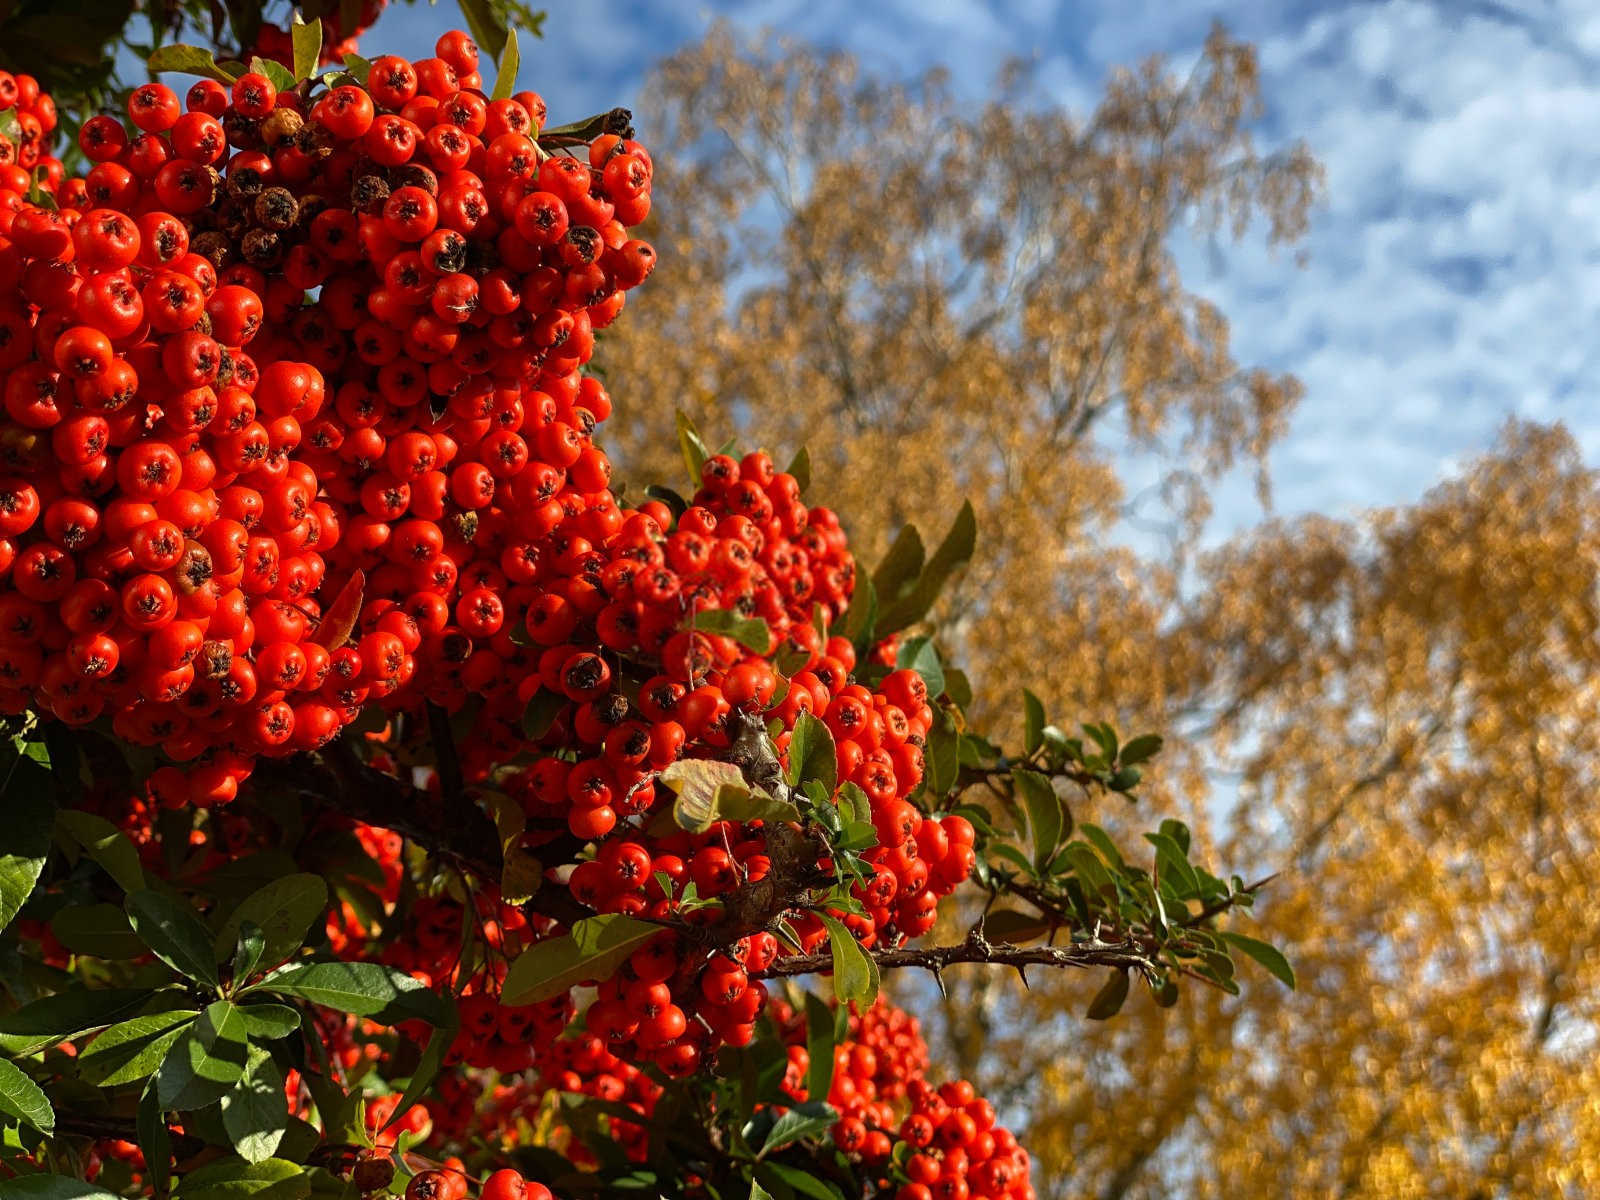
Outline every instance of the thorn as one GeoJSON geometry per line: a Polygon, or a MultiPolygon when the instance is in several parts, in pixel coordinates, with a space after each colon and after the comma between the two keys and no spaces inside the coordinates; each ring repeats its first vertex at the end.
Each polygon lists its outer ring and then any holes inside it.
{"type": "Polygon", "coordinates": [[[1018,963],[1014,966],[1020,981],[1025,990],[1031,990],[1031,986],[1027,978],[1025,970],[1025,964],[1018,963]]]}
{"type": "Polygon", "coordinates": [[[948,999],[948,994],[942,972],[942,966],[937,963],[933,963],[929,968],[939,988],[942,997],[948,999]]]}

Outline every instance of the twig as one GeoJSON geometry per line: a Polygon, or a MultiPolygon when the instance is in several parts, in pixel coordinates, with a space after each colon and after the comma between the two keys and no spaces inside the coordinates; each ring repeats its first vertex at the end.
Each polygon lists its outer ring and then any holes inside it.
{"type": "MultiPolygon", "coordinates": [[[[864,950],[883,969],[922,968],[937,976],[945,968],[953,964],[974,963],[1010,966],[1019,969],[1032,965],[1068,968],[1112,967],[1154,974],[1161,968],[1137,941],[1107,942],[1096,939],[1063,946],[1019,946],[991,943],[975,932],[962,944],[937,947],[864,950]]],[[[832,969],[832,953],[824,952],[778,959],[757,976],[764,978],[796,976],[832,969]]]]}

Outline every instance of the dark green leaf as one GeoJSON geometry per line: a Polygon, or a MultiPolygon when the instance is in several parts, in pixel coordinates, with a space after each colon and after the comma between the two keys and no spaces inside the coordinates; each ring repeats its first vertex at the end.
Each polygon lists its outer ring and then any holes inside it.
{"type": "MultiPolygon", "coordinates": [[[[847,1200],[845,1193],[833,1184],[818,1178],[806,1170],[777,1161],[759,1162],[754,1170],[770,1187],[787,1186],[797,1194],[810,1197],[814,1200],[847,1200]]],[[[861,1193],[853,1191],[851,1200],[861,1193]]]]}
{"type": "Polygon", "coordinates": [[[279,1159],[268,1159],[259,1163],[247,1163],[241,1160],[216,1162],[189,1172],[179,1181],[172,1200],[304,1200],[311,1195],[312,1177],[301,1165],[279,1159]]]}
{"type": "Polygon", "coordinates": [[[915,670],[926,682],[930,698],[936,698],[945,692],[945,681],[942,663],[930,637],[918,636],[906,640],[899,649],[896,661],[896,668],[915,670]]]}
{"type": "Polygon", "coordinates": [[[295,1009],[285,1005],[270,1003],[242,1005],[239,1010],[247,1031],[251,1037],[266,1040],[276,1040],[290,1035],[301,1026],[301,1014],[295,1009]]]}
{"type": "Polygon", "coordinates": [[[839,1114],[830,1105],[820,1101],[812,1101],[790,1108],[778,1117],[769,1131],[760,1149],[760,1157],[807,1137],[828,1130],[839,1118],[839,1114]]]}
{"type": "Polygon", "coordinates": [[[879,971],[876,963],[859,944],[842,921],[828,913],[820,912],[816,914],[827,928],[833,960],[833,983],[835,994],[841,1005],[854,1001],[864,1007],[875,1000],[879,990],[879,971]]]}
{"type": "Polygon", "coordinates": [[[830,795],[837,785],[837,757],[833,736],[823,721],[806,710],[798,715],[791,737],[785,776],[791,786],[799,786],[812,781],[819,782],[830,795]]]}
{"type": "Polygon", "coordinates": [[[1034,863],[1041,872],[1050,861],[1060,840],[1063,827],[1063,811],[1061,803],[1049,778],[1035,771],[1020,769],[1013,772],[1013,777],[1027,813],[1034,847],[1034,863]]]}
{"type": "Polygon", "coordinates": [[[224,1128],[237,1153],[248,1162],[257,1163],[272,1157],[277,1151],[288,1125],[289,1114],[282,1073],[265,1050],[251,1046],[245,1071],[234,1086],[221,1098],[220,1109],[224,1128]]]}
{"type": "Polygon", "coordinates": [[[196,1021],[171,1047],[156,1074],[157,1095],[164,1110],[191,1111],[218,1101],[238,1083],[245,1071],[249,1049],[247,1029],[237,1007],[229,1001],[217,1001],[207,1007],[196,1021]]]}
{"type": "Polygon", "coordinates": [[[1221,936],[1229,943],[1254,960],[1293,991],[1296,987],[1296,978],[1292,967],[1288,960],[1278,949],[1263,941],[1232,931],[1223,931],[1221,936]]]}
{"type": "Polygon", "coordinates": [[[138,1109],[136,1123],[138,1143],[145,1159],[151,1182],[157,1195],[167,1192],[171,1166],[171,1139],[164,1112],[161,1107],[153,1079],[144,1089],[138,1109]]]}
{"type": "Polygon", "coordinates": [[[328,903],[327,885],[320,875],[301,873],[274,880],[247,897],[226,919],[214,941],[215,958],[220,961],[235,949],[241,924],[247,920],[260,927],[264,935],[265,945],[259,961],[271,967],[288,959],[301,947],[308,932],[328,903]]]}
{"type": "Polygon", "coordinates": [[[1172,882],[1180,899],[1189,899],[1199,894],[1199,881],[1184,852],[1173,838],[1165,834],[1155,833],[1145,833],[1143,838],[1156,847],[1158,864],[1163,879],[1172,882]]]}
{"type": "Polygon", "coordinates": [[[1189,854],[1191,847],[1191,833],[1189,828],[1184,822],[1174,819],[1167,819],[1162,822],[1159,828],[1160,833],[1172,839],[1178,846],[1185,857],[1189,854]]]}
{"type": "Polygon", "coordinates": [[[567,702],[564,696],[541,688],[530,699],[522,717],[521,726],[524,736],[531,741],[537,741],[547,734],[567,702]]]}
{"type": "Polygon", "coordinates": [[[766,621],[759,618],[746,617],[732,610],[711,609],[692,614],[691,623],[693,629],[728,637],[758,655],[767,655],[772,647],[772,634],[766,621]]]}
{"type": "Polygon", "coordinates": [[[406,971],[376,963],[362,962],[318,962],[292,966],[255,986],[280,994],[302,998],[321,1006],[390,1023],[419,1018],[436,1027],[447,1019],[448,1011],[438,995],[406,971]]]}
{"type": "Polygon", "coordinates": [[[255,972],[261,961],[266,945],[266,937],[261,927],[251,920],[245,920],[240,924],[232,964],[232,979],[236,986],[249,979],[255,972]]]}
{"type": "Polygon", "coordinates": [[[136,1011],[157,993],[149,989],[129,988],[92,989],[73,987],[59,993],[42,997],[14,1012],[0,1017],[0,1051],[16,1055],[28,1055],[61,1041],[111,1024],[136,1011]]]}
{"type": "Polygon", "coordinates": [[[157,1069],[170,1048],[199,1016],[193,1009],[178,1009],[133,1018],[108,1028],[93,1040],[77,1058],[78,1075],[87,1082],[102,1086],[114,1086],[145,1078],[157,1069]]]}
{"type": "Polygon", "coordinates": [[[498,59],[507,38],[507,27],[497,5],[488,0],[458,0],[458,5],[468,25],[468,29],[474,40],[489,59],[498,59]]]}
{"type": "Polygon", "coordinates": [[[105,904],[73,905],[59,911],[49,920],[52,932],[60,942],[75,953],[110,959],[125,959],[137,957],[147,953],[146,945],[133,930],[124,911],[116,905],[105,904]]]}
{"type": "Polygon", "coordinates": [[[1025,753],[1030,757],[1043,746],[1043,732],[1046,722],[1045,710],[1042,701],[1030,690],[1025,687],[1022,691],[1024,706],[1024,743],[1025,753]]]}
{"type": "Polygon", "coordinates": [[[945,796],[955,788],[959,774],[960,734],[952,716],[942,708],[935,708],[933,722],[929,731],[925,753],[926,778],[929,789],[935,796],[945,796]]]}
{"type": "Polygon", "coordinates": [[[320,19],[315,18],[306,24],[297,17],[291,27],[293,59],[293,75],[296,82],[309,79],[320,63],[323,35],[323,27],[320,19]]]}
{"type": "Polygon", "coordinates": [[[803,445],[795,454],[785,469],[785,473],[795,478],[797,482],[799,490],[803,493],[809,489],[811,480],[811,462],[807,448],[803,445]]]}
{"type": "Polygon", "coordinates": [[[971,558],[976,543],[976,520],[970,502],[964,502],[950,530],[927,563],[916,583],[906,594],[892,602],[886,602],[876,633],[881,638],[920,621],[928,614],[950,576],[971,558]]]}
{"type": "Polygon", "coordinates": [[[48,772],[32,760],[18,756],[7,767],[0,767],[0,773],[9,772],[0,791],[5,797],[7,832],[4,849],[0,851],[0,929],[7,927],[31,893],[40,875],[50,848],[55,809],[48,772]]]}
{"type": "Polygon", "coordinates": [[[23,1176],[6,1181],[4,1193],[6,1200],[118,1200],[116,1194],[72,1176],[43,1173],[23,1176]]]}
{"type": "Polygon", "coordinates": [[[901,527],[889,551],[872,574],[872,581],[880,602],[886,606],[895,603],[914,582],[924,566],[925,551],[919,532],[915,526],[908,523],[901,527]]]}
{"type": "Polygon", "coordinates": [[[822,998],[808,991],[804,997],[807,1020],[807,1049],[809,1061],[805,1087],[808,1098],[814,1100],[825,1100],[829,1094],[834,1071],[835,1031],[834,1012],[822,998]]]}
{"type": "Polygon", "coordinates": [[[126,893],[144,888],[145,882],[138,852],[130,840],[110,822],[92,813],[74,810],[61,810],[56,817],[57,827],[105,870],[126,893]]]}
{"type": "Polygon", "coordinates": [[[1009,909],[993,909],[984,916],[982,928],[985,936],[993,940],[1014,944],[1019,944],[1047,935],[1053,924],[1046,918],[1009,909]]]}
{"type": "Polygon", "coordinates": [[[459,1014],[452,998],[447,996],[448,1013],[446,1022],[432,1031],[428,1042],[397,1105],[391,1113],[385,1127],[389,1128],[399,1121],[412,1106],[424,1096],[439,1072],[460,1028],[459,1014]]]}
{"type": "Polygon", "coordinates": [[[134,930],[150,949],[172,968],[189,977],[216,987],[219,982],[216,957],[213,952],[213,939],[194,910],[179,899],[147,888],[130,892],[123,904],[134,930]]]}
{"type": "Polygon", "coordinates": [[[1109,836],[1097,825],[1083,823],[1078,826],[1078,831],[1095,846],[1108,863],[1121,868],[1124,864],[1122,857],[1109,836]]]}
{"type": "Polygon", "coordinates": [[[833,625],[832,631],[846,638],[860,651],[864,651],[876,638],[879,607],[875,588],[870,578],[858,577],[849,608],[833,625]]]}
{"type": "Polygon", "coordinates": [[[569,934],[534,944],[510,965],[503,987],[502,1002],[511,1005],[534,1004],[558,995],[587,980],[607,980],[632,953],[660,934],[662,927],[620,914],[606,914],[577,921],[569,934]]]}
{"type": "Polygon", "coordinates": [[[21,1120],[47,1136],[54,1131],[54,1112],[44,1092],[33,1079],[8,1059],[0,1058],[0,1112],[21,1120]]]}
{"type": "Polygon", "coordinates": [[[680,447],[692,489],[698,489],[702,483],[702,470],[705,460],[711,456],[711,452],[702,439],[687,415],[680,411],[676,414],[676,427],[680,447]]]}
{"type": "Polygon", "coordinates": [[[1162,748],[1163,740],[1161,736],[1154,734],[1145,734],[1133,738],[1122,747],[1119,760],[1123,766],[1131,766],[1145,761],[1154,756],[1162,748]]]}
{"type": "Polygon", "coordinates": [[[498,71],[490,100],[509,99],[515,91],[520,64],[520,54],[515,28],[508,28],[504,46],[498,62],[498,71]]]}
{"type": "Polygon", "coordinates": [[[1105,1020],[1117,1014],[1122,1007],[1129,993],[1129,973],[1122,969],[1114,969],[1106,983],[1092,1000],[1086,1015],[1091,1020],[1105,1020]]]}
{"type": "Polygon", "coordinates": [[[670,488],[655,483],[646,487],[645,493],[648,498],[656,500],[666,505],[672,514],[672,518],[675,522],[688,507],[687,501],[677,492],[670,488]]]}

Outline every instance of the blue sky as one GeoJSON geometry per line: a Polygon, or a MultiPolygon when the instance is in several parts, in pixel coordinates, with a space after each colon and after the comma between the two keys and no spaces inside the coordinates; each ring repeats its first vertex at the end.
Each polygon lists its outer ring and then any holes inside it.
{"type": "MultiPolygon", "coordinates": [[[[1314,221],[1305,269],[1257,240],[1228,248],[1219,264],[1201,245],[1178,246],[1188,284],[1218,303],[1231,320],[1239,360],[1294,371],[1308,391],[1271,463],[1277,512],[1347,515],[1369,505],[1404,502],[1484,447],[1508,415],[1566,420],[1595,461],[1600,427],[1580,401],[1600,356],[1593,333],[1600,304],[1600,4],[1592,0],[1237,0],[1206,4],[1183,0],[974,0],[762,0],[758,3],[656,4],[586,0],[550,6],[545,41],[524,47],[522,82],[543,92],[557,121],[632,102],[653,59],[696,38],[718,17],[850,49],[876,69],[904,76],[938,63],[951,69],[958,91],[979,98],[1001,62],[1014,55],[1037,57],[1041,80],[1065,105],[1090,107],[1109,69],[1158,52],[1191,59],[1215,17],[1260,46],[1268,115],[1258,135],[1264,146],[1303,136],[1327,166],[1329,199],[1314,221]]],[[[417,54],[458,16],[448,0],[435,7],[394,8],[368,42],[417,54]]],[[[1210,539],[1250,526],[1261,517],[1250,476],[1243,471],[1223,484],[1210,539]]]]}

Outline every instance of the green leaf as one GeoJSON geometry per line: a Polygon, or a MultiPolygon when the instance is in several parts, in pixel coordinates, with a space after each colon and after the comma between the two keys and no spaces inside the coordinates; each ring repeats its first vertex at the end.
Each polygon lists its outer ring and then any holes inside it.
{"type": "Polygon", "coordinates": [[[489,59],[498,59],[507,39],[507,27],[495,4],[488,0],[458,0],[458,4],[474,40],[489,59]]]}
{"type": "Polygon", "coordinates": [[[278,92],[292,91],[297,83],[293,74],[286,66],[273,60],[257,56],[249,59],[249,71],[266,76],[273,84],[278,92]]]}
{"type": "Polygon", "coordinates": [[[57,912],[49,921],[52,932],[60,942],[74,953],[109,959],[126,959],[138,957],[148,952],[145,944],[133,930],[124,911],[116,905],[103,903],[88,905],[72,905],[57,912]]]}
{"type": "Polygon", "coordinates": [[[226,1161],[214,1163],[189,1172],[180,1180],[173,1195],[173,1200],[304,1200],[312,1194],[312,1176],[298,1164],[279,1159],[268,1159],[262,1162],[226,1161]]]}
{"type": "Polygon", "coordinates": [[[419,1018],[437,1027],[448,1018],[448,1010],[439,995],[408,973],[398,968],[367,962],[317,962],[294,966],[265,980],[256,986],[276,993],[303,998],[321,1006],[390,1023],[419,1018]]]}
{"type": "Polygon", "coordinates": [[[760,618],[746,617],[732,610],[711,609],[692,614],[691,627],[696,630],[728,637],[758,655],[767,655],[772,647],[772,634],[766,621],[760,618]]]}
{"type": "Polygon", "coordinates": [[[545,736],[553,726],[556,718],[567,704],[566,697],[540,687],[530,699],[521,719],[521,728],[524,735],[529,741],[537,741],[545,736]]]}
{"type": "Polygon", "coordinates": [[[50,1135],[54,1130],[54,1112],[44,1092],[32,1078],[9,1060],[0,1057],[0,1112],[25,1122],[43,1134],[50,1135]]]}
{"type": "Polygon", "coordinates": [[[1131,766],[1145,761],[1152,757],[1162,748],[1163,738],[1156,734],[1145,734],[1133,738],[1122,747],[1119,761],[1124,766],[1131,766]]]}
{"type": "Polygon", "coordinates": [[[423,1097],[442,1068],[445,1058],[454,1042],[460,1028],[459,1014],[452,998],[447,996],[448,1016],[446,1023],[434,1029],[413,1073],[397,1105],[383,1128],[394,1126],[415,1103],[423,1097]]]}
{"type": "Polygon", "coordinates": [[[799,814],[795,807],[749,785],[737,767],[730,763],[705,759],[681,759],[665,768],[658,778],[676,794],[671,817],[678,827],[689,832],[703,835],[719,820],[779,819],[798,820],[799,814]]]}
{"type": "Polygon", "coordinates": [[[179,899],[148,889],[140,889],[129,893],[124,902],[124,908],[134,930],[151,950],[172,968],[189,977],[216,987],[219,983],[216,957],[213,953],[213,939],[193,909],[179,899]]]}
{"type": "Polygon", "coordinates": [[[984,917],[982,929],[985,936],[993,940],[1013,944],[1020,944],[1048,934],[1053,926],[1049,920],[1041,916],[1003,908],[990,910],[984,917]]]}
{"type": "MultiPolygon", "coordinates": [[[[767,1160],[757,1164],[754,1171],[772,1186],[789,1188],[796,1194],[810,1197],[814,1200],[846,1200],[845,1194],[838,1186],[818,1178],[806,1170],[775,1160],[767,1160]]],[[[851,1195],[859,1195],[858,1191],[851,1195]]]]}
{"type": "Polygon", "coordinates": [[[306,24],[297,13],[291,28],[293,55],[293,73],[295,82],[309,79],[320,63],[323,35],[322,21],[318,18],[306,24]]]}
{"type": "Polygon", "coordinates": [[[817,912],[818,916],[828,930],[833,962],[833,984],[836,997],[842,1005],[853,1001],[864,1007],[871,1004],[877,996],[880,984],[877,964],[865,951],[839,919],[825,912],[817,912]]]}
{"type": "Polygon", "coordinates": [[[1295,974],[1289,961],[1278,949],[1263,941],[1232,931],[1222,931],[1221,936],[1229,943],[1254,960],[1291,990],[1297,987],[1295,974]]]}
{"type": "Polygon", "coordinates": [[[1180,848],[1185,857],[1189,854],[1191,847],[1191,833],[1189,827],[1182,821],[1170,818],[1162,821],[1159,829],[1160,833],[1172,839],[1180,848]]]}
{"type": "Polygon", "coordinates": [[[712,456],[709,449],[688,417],[680,410],[676,415],[676,425],[678,440],[692,489],[698,489],[702,483],[703,473],[702,469],[705,460],[712,456]]]}
{"type": "Polygon", "coordinates": [[[366,87],[370,78],[371,62],[357,53],[345,53],[342,58],[345,70],[361,86],[366,87]]]}
{"type": "Polygon", "coordinates": [[[1198,877],[1184,852],[1172,837],[1160,833],[1144,833],[1144,838],[1156,848],[1158,865],[1164,880],[1173,883],[1177,894],[1182,900],[1198,895],[1200,888],[1198,877]]]}
{"type": "Polygon", "coordinates": [[[799,490],[803,493],[809,490],[811,479],[811,462],[808,450],[805,446],[801,446],[783,471],[796,479],[799,490]]]}
{"type": "Polygon", "coordinates": [[[208,78],[230,85],[236,77],[225,72],[218,64],[211,51],[197,46],[173,44],[158,48],[147,60],[147,67],[152,74],[167,73],[180,73],[208,78]]]}
{"type": "Polygon", "coordinates": [[[1045,711],[1041,700],[1030,689],[1022,688],[1025,721],[1024,746],[1026,755],[1031,756],[1037,752],[1043,744],[1043,730],[1046,723],[1045,711]]]}
{"type": "Polygon", "coordinates": [[[587,980],[607,980],[632,953],[661,933],[660,926],[620,914],[605,914],[576,921],[569,934],[539,942],[522,953],[509,967],[502,990],[502,1003],[514,1006],[537,1003],[562,994],[587,980]]]}
{"type": "Polygon", "coordinates": [[[774,1200],[771,1194],[762,1185],[758,1180],[752,1179],[749,1200],[774,1200]]]}
{"type": "Polygon", "coordinates": [[[320,875],[301,873],[274,880],[247,897],[228,917],[214,939],[214,956],[219,962],[234,950],[242,922],[249,921],[259,926],[266,938],[260,961],[272,967],[288,959],[300,949],[309,931],[328,903],[327,885],[320,875]]]}
{"type": "Polygon", "coordinates": [[[1079,832],[1092,843],[1109,864],[1122,868],[1124,862],[1113,841],[1099,826],[1088,823],[1078,825],[1079,832]]]}
{"type": "Polygon", "coordinates": [[[1020,769],[1013,771],[1013,778],[1021,795],[1028,817],[1034,848],[1034,865],[1041,873],[1051,859],[1060,840],[1063,828],[1063,807],[1049,778],[1035,771],[1020,769]]]}
{"type": "Polygon", "coordinates": [[[132,842],[110,822],[92,813],[74,810],[61,810],[56,817],[57,828],[75,843],[109,874],[125,892],[138,891],[146,885],[138,853],[132,842]]]}
{"type": "Polygon", "coordinates": [[[509,99],[516,90],[516,83],[520,65],[520,54],[515,28],[508,28],[503,50],[499,58],[497,75],[490,100],[509,99]]]}
{"type": "Polygon", "coordinates": [[[274,1040],[289,1036],[302,1026],[301,1014],[295,1009],[285,1005],[270,1003],[242,1005],[239,1010],[247,1031],[252,1038],[274,1040]]]}
{"type": "Polygon", "coordinates": [[[247,920],[240,924],[232,964],[232,980],[236,987],[254,974],[261,961],[266,944],[265,934],[255,922],[247,920]]]}
{"type": "Polygon", "coordinates": [[[918,530],[914,525],[907,523],[901,527],[887,554],[872,574],[872,582],[881,603],[891,604],[899,600],[903,592],[913,583],[924,566],[925,550],[918,530]]]}
{"type": "Polygon", "coordinates": [[[50,849],[55,810],[47,771],[34,761],[19,756],[9,767],[10,775],[0,787],[5,799],[7,832],[5,849],[0,852],[0,930],[8,925],[29,897],[39,877],[50,849]]]}
{"type": "Polygon", "coordinates": [[[7,1200],[118,1200],[116,1194],[77,1178],[63,1175],[43,1173],[23,1176],[6,1181],[4,1195],[7,1200]]]}
{"type": "Polygon", "coordinates": [[[970,502],[964,502],[951,528],[909,591],[901,597],[886,604],[876,630],[877,636],[882,637],[922,620],[931,609],[949,578],[958,568],[970,560],[976,544],[976,526],[975,515],[970,502]]]}
{"type": "Polygon", "coordinates": [[[808,782],[817,781],[831,794],[837,785],[837,754],[833,736],[825,723],[810,712],[802,710],[797,718],[788,750],[788,765],[784,775],[790,786],[801,786],[808,782]]]}
{"type": "Polygon", "coordinates": [[[144,1089],[137,1114],[136,1125],[138,1143],[144,1156],[156,1196],[167,1192],[171,1165],[171,1139],[164,1112],[161,1108],[153,1079],[144,1089]]]}
{"type": "Polygon", "coordinates": [[[249,1053],[248,1034],[238,1008],[231,1001],[217,1001],[207,1007],[196,1020],[172,1046],[158,1069],[155,1080],[159,1100],[164,1110],[191,1111],[216,1102],[239,1082],[245,1070],[249,1053]]]}
{"type": "Polygon", "coordinates": [[[93,1040],[77,1058],[78,1075],[87,1082],[101,1086],[115,1086],[144,1078],[156,1070],[170,1048],[199,1016],[194,1009],[178,1009],[137,1017],[110,1027],[93,1040]]]}
{"type": "Polygon", "coordinates": [[[770,1129],[757,1156],[763,1158],[770,1153],[809,1136],[823,1132],[832,1126],[839,1118],[838,1112],[825,1102],[814,1101],[792,1107],[779,1116],[770,1129]]]}
{"type": "Polygon", "coordinates": [[[953,790],[959,777],[961,736],[951,714],[942,707],[936,707],[925,750],[926,783],[931,793],[942,798],[953,790]]]}
{"type": "Polygon", "coordinates": [[[834,1069],[835,1034],[836,1030],[834,1012],[822,998],[808,991],[804,997],[807,1020],[807,1049],[809,1061],[805,1087],[808,1098],[812,1100],[825,1100],[830,1092],[834,1069]]]}
{"type": "Polygon", "coordinates": [[[1122,1007],[1129,993],[1129,973],[1122,969],[1113,969],[1106,983],[1093,998],[1086,1014],[1089,1019],[1098,1020],[1105,1020],[1117,1014],[1122,1007]]]}
{"type": "Polygon", "coordinates": [[[899,649],[896,661],[896,668],[915,670],[926,682],[930,699],[936,698],[944,693],[946,684],[941,659],[930,637],[918,636],[906,640],[899,649]]]}
{"type": "Polygon", "coordinates": [[[832,631],[845,637],[860,651],[864,651],[876,638],[879,610],[876,589],[870,578],[858,578],[849,608],[834,624],[832,631]]]}
{"type": "Polygon", "coordinates": [[[14,1012],[0,1017],[0,1051],[19,1056],[28,1055],[64,1040],[107,1026],[136,1011],[157,993],[149,989],[129,988],[90,989],[76,986],[58,993],[42,997],[14,1012]]]}
{"type": "Polygon", "coordinates": [[[257,1163],[270,1159],[277,1151],[288,1125],[289,1114],[283,1075],[266,1050],[252,1046],[244,1072],[232,1089],[222,1096],[220,1104],[222,1122],[229,1139],[238,1154],[248,1162],[257,1163]]]}

